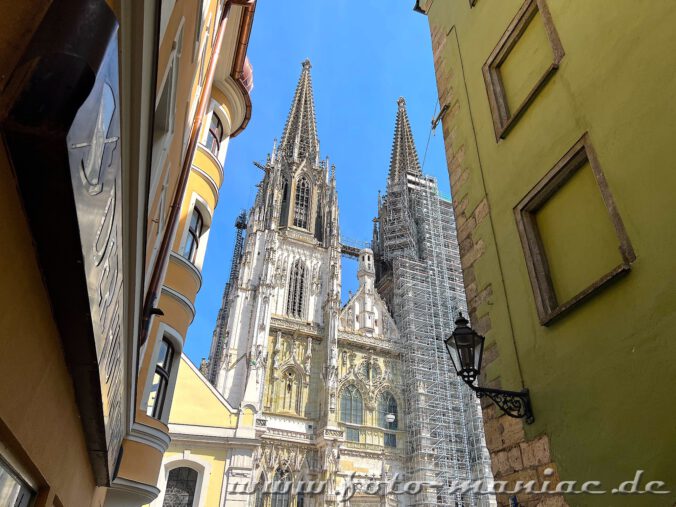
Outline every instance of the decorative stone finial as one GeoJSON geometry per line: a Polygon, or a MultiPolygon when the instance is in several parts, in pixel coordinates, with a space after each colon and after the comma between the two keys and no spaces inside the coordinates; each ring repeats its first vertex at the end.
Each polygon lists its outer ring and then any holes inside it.
{"type": "Polygon", "coordinates": [[[303,70],[304,69],[310,69],[312,66],[310,61],[309,58],[306,58],[302,63],[303,70]]]}
{"type": "Polygon", "coordinates": [[[406,102],[404,98],[403,97],[399,97],[397,101],[397,103],[399,107],[399,109],[404,109],[406,105],[406,102]]]}

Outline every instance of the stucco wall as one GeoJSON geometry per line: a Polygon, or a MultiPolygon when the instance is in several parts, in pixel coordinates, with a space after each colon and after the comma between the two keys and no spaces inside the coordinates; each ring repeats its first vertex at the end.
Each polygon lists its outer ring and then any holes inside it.
{"type": "MultiPolygon", "coordinates": [[[[532,426],[516,427],[490,410],[485,413],[487,438],[497,478],[514,477],[529,469],[542,482],[542,465],[554,460],[562,480],[600,480],[608,489],[633,478],[637,469],[645,470],[646,480],[671,481],[671,491],[676,490],[672,464],[676,445],[671,386],[676,378],[672,362],[676,347],[670,331],[676,322],[674,280],[676,269],[671,253],[676,245],[673,190],[676,179],[670,160],[676,106],[670,84],[674,81],[673,24],[676,20],[676,5],[666,1],[644,5],[631,0],[547,2],[565,53],[560,65],[504,139],[496,141],[482,67],[521,6],[522,0],[480,1],[471,9],[468,2],[434,2],[428,14],[435,56],[440,105],[449,104],[443,126],[469,304],[474,328],[487,335],[484,384],[500,385],[506,389],[530,388],[536,420],[532,426]],[[637,257],[628,276],[605,288],[547,327],[539,323],[513,209],[583,134],[587,131],[637,257]],[[524,442],[539,442],[540,459],[534,458],[534,448],[519,447],[524,442]]],[[[608,252],[589,239],[589,223],[581,219],[576,227],[565,227],[557,248],[583,249],[588,257],[602,261],[608,252]]],[[[609,505],[609,496],[568,497],[569,505],[609,505]]],[[[573,200],[577,216],[596,216],[591,203],[580,196],[573,200]]],[[[613,505],[648,505],[645,497],[612,497],[613,505]]],[[[527,57],[509,71],[527,76],[530,63],[527,57]]],[[[674,495],[651,499],[670,504],[674,495]]],[[[582,262],[574,277],[590,268],[582,262]]]]}

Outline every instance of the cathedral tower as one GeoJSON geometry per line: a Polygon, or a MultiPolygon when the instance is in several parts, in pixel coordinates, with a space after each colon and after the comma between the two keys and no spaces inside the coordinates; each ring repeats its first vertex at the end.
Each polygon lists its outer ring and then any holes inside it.
{"type": "Polygon", "coordinates": [[[460,310],[466,311],[453,214],[450,202],[440,197],[436,180],[423,174],[414,144],[404,99],[399,98],[386,195],[379,198],[378,212],[373,235],[373,249],[377,260],[377,287],[391,310],[403,343],[403,380],[406,400],[407,438],[407,472],[410,479],[440,483],[443,487],[424,490],[413,501],[416,506],[460,505],[465,506],[490,505],[494,500],[487,496],[452,493],[450,486],[456,481],[478,479],[491,480],[490,463],[484,442],[480,408],[472,392],[454,375],[443,341],[453,330],[453,319],[460,310]]]}

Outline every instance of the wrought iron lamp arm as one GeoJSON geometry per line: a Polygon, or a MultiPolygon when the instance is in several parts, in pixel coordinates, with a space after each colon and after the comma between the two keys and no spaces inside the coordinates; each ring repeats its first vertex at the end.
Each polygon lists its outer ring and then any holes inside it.
{"type": "Polygon", "coordinates": [[[524,389],[520,391],[511,391],[496,389],[479,387],[467,382],[467,384],[476,394],[477,398],[489,397],[506,415],[515,418],[524,418],[527,424],[531,424],[535,421],[528,389],[524,389]]]}

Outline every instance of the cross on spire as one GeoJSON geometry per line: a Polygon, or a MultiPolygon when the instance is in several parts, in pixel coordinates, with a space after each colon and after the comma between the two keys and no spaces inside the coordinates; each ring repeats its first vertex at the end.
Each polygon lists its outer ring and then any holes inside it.
{"type": "Polygon", "coordinates": [[[389,173],[389,181],[394,182],[398,180],[401,174],[406,173],[422,177],[422,173],[414,143],[410,125],[406,109],[406,100],[401,96],[397,101],[398,107],[389,173]]]}
{"type": "Polygon", "coordinates": [[[312,66],[308,58],[302,64],[302,69],[291,107],[280,143],[280,151],[287,159],[299,161],[308,158],[315,160],[319,154],[319,142],[317,133],[314,100],[310,70],[312,66]]]}

